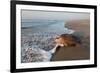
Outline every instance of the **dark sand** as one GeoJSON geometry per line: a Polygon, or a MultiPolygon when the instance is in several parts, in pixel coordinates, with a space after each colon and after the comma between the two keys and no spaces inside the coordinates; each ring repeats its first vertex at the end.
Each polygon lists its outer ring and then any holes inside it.
{"type": "Polygon", "coordinates": [[[68,28],[72,29],[76,31],[75,34],[76,36],[76,34],[80,34],[81,33],[82,34],[82,38],[80,38],[82,42],[79,46],[75,47],[69,47],[61,48],[56,52],[52,58],[52,61],[59,61],[74,60],[83,60],[90,59],[90,21],[88,20],[74,20],[72,21],[66,22],[65,26],[68,28]]]}
{"type": "Polygon", "coordinates": [[[54,61],[60,61],[73,60],[82,60],[85,59],[83,60],[88,59],[90,58],[90,50],[88,48],[84,48],[80,46],[76,47],[72,47],[66,48],[60,48],[54,55],[52,59],[54,61]]]}
{"type": "Polygon", "coordinates": [[[84,20],[80,19],[82,20],[74,20],[68,21],[65,23],[65,27],[72,29],[79,33],[84,34],[83,36],[86,37],[90,36],[90,20],[88,19],[82,19],[84,20]]]}

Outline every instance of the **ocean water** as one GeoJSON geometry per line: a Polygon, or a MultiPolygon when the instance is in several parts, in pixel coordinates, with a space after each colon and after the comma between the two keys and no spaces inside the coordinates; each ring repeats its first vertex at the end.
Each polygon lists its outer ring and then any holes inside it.
{"type": "Polygon", "coordinates": [[[51,21],[45,21],[37,20],[39,21],[26,22],[22,22],[22,28],[24,28],[28,29],[29,28],[33,28],[29,30],[33,30],[31,31],[35,33],[40,32],[50,32],[63,33],[61,34],[66,33],[70,34],[74,32],[75,31],[67,28],[65,28],[65,22],[63,21],[55,21],[57,20],[51,21]]]}
{"type": "Polygon", "coordinates": [[[52,53],[48,52],[51,50],[55,47],[55,43],[54,41],[55,37],[56,37],[62,34],[70,34],[74,33],[74,30],[73,30],[66,28],[65,29],[65,25],[64,21],[55,21],[57,20],[52,21],[48,20],[50,21],[43,21],[37,20],[39,21],[27,22],[22,22],[21,33],[21,61],[22,63],[35,62],[39,62],[50,61],[51,56],[52,58],[52,53]]]}

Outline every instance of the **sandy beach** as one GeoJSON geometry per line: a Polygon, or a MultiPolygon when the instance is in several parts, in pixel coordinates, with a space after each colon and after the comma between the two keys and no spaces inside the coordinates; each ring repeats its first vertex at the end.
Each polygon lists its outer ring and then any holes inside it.
{"type": "Polygon", "coordinates": [[[56,52],[52,58],[52,61],[61,61],[74,60],[83,60],[90,59],[90,50],[91,49],[87,48],[81,46],[77,46],[79,47],[73,47],[61,48],[56,52]]]}
{"type": "Polygon", "coordinates": [[[66,22],[66,25],[64,25],[68,28],[73,29],[76,31],[73,35],[79,36],[76,34],[80,34],[80,32],[82,37],[80,37],[80,39],[82,42],[79,46],[75,47],[70,47],[60,48],[54,55],[52,59],[52,61],[57,61],[72,60],[83,60],[90,59],[90,34],[89,36],[90,32],[90,21],[85,19],[86,20],[75,20],[66,22]]]}

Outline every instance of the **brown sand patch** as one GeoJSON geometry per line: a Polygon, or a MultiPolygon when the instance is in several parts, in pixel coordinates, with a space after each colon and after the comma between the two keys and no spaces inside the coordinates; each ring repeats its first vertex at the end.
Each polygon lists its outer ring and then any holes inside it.
{"type": "MultiPolygon", "coordinates": [[[[84,34],[82,36],[84,37],[80,38],[82,42],[79,46],[73,47],[68,47],[60,48],[54,55],[52,59],[54,61],[59,61],[74,60],[81,60],[90,59],[90,20],[89,19],[86,19],[82,20],[75,20],[69,21],[65,23],[65,27],[72,29],[76,31],[74,34],[76,33],[81,34],[79,33],[84,34]]],[[[78,34],[77,36],[79,36],[78,34]]]]}

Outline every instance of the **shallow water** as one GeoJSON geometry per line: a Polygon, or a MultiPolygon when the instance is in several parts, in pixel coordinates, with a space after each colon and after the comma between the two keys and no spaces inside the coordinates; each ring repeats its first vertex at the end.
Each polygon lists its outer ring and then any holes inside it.
{"type": "Polygon", "coordinates": [[[70,29],[64,27],[64,22],[62,21],[41,21],[35,22],[35,21],[33,22],[22,22],[21,35],[21,56],[22,54],[21,58],[21,62],[23,63],[32,62],[38,61],[36,62],[41,62],[46,60],[47,62],[47,60],[50,61],[50,57],[53,55],[50,53],[49,54],[49,50],[53,49],[54,45],[55,47],[54,38],[57,36],[63,34],[71,34],[75,31],[74,30],[70,30],[70,29]],[[33,52],[31,53],[34,55],[30,57],[30,53],[31,54],[29,50],[32,49],[33,52]],[[38,51],[34,48],[41,49],[38,51]],[[42,53],[42,51],[44,51],[47,53],[42,53]],[[39,54],[40,54],[42,55],[38,57],[39,54]],[[38,54],[35,53],[38,52],[38,54]],[[35,57],[32,57],[34,56],[35,54],[35,57]],[[34,52],[35,51],[37,52],[34,52]],[[47,58],[44,58],[45,57],[47,58]]]}
{"type": "Polygon", "coordinates": [[[49,32],[50,32],[63,33],[61,34],[66,33],[72,33],[75,31],[71,30],[67,29],[69,28],[65,28],[65,24],[64,21],[36,21],[38,22],[32,21],[34,22],[22,22],[22,28],[26,28],[28,30],[30,27],[31,29],[30,28],[31,32],[35,32],[33,33],[40,32],[46,32],[44,31],[49,32]]]}

